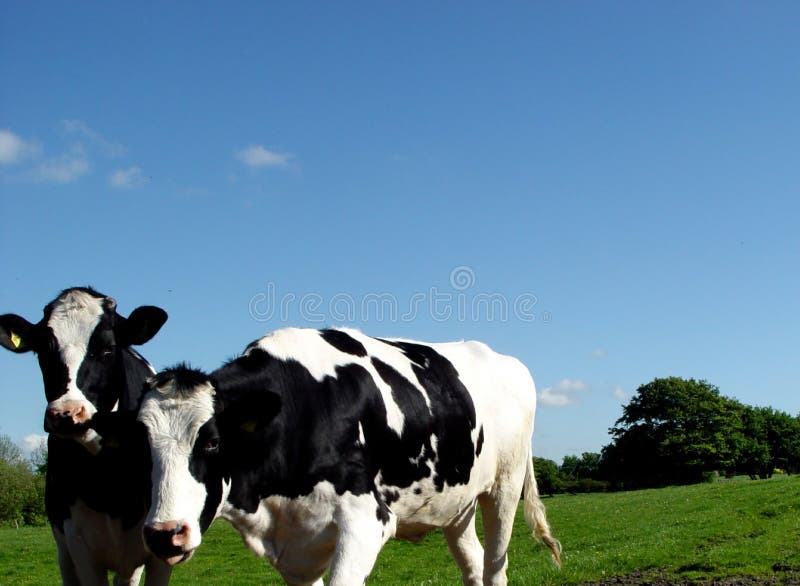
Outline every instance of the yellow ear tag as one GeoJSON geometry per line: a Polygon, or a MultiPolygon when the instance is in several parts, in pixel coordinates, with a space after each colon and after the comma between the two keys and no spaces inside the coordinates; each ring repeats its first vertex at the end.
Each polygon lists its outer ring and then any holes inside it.
{"type": "Polygon", "coordinates": [[[19,335],[12,331],[10,331],[10,340],[14,347],[18,349],[22,344],[22,340],[19,335]]]}

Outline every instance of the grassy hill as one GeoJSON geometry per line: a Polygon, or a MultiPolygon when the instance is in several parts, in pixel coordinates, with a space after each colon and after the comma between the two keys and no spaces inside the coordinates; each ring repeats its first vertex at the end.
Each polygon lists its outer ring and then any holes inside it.
{"type": "MultiPolygon", "coordinates": [[[[709,484],[622,493],[561,496],[545,499],[551,524],[564,549],[564,568],[556,571],[545,549],[528,537],[528,530],[519,514],[510,551],[509,584],[576,584],[599,581],[640,571],[683,581],[750,575],[795,584],[800,574],[800,477],[779,477],[764,481],[736,480],[709,484]]],[[[280,578],[265,560],[256,558],[242,545],[239,535],[226,523],[218,520],[207,534],[197,556],[176,569],[172,583],[177,585],[202,583],[212,585],[283,584],[280,578]]],[[[383,549],[369,583],[392,585],[451,585],[460,583],[460,575],[439,532],[416,544],[392,541],[383,549]]],[[[49,529],[44,528],[0,529],[0,583],[10,585],[59,583],[55,549],[49,529]]]]}

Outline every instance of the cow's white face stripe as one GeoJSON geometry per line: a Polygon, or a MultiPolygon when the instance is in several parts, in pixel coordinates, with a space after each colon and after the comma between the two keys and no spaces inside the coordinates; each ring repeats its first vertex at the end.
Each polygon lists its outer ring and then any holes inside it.
{"type": "Polygon", "coordinates": [[[71,291],[54,306],[47,325],[51,328],[58,343],[62,361],[67,371],[67,384],[66,393],[48,405],[48,408],[60,409],[67,401],[79,402],[84,405],[89,417],[95,413],[96,409],[77,386],[78,371],[86,356],[88,343],[104,312],[103,299],[94,296],[82,291],[71,291]]]}
{"type": "Polygon", "coordinates": [[[181,396],[175,393],[173,382],[147,394],[141,406],[138,418],[147,428],[152,458],[152,503],[146,522],[149,524],[168,521],[186,521],[189,526],[190,543],[186,544],[186,549],[193,549],[201,543],[201,533],[199,522],[207,495],[206,487],[195,479],[190,472],[190,459],[200,428],[214,416],[214,389],[209,385],[197,387],[193,393],[181,396]]]}

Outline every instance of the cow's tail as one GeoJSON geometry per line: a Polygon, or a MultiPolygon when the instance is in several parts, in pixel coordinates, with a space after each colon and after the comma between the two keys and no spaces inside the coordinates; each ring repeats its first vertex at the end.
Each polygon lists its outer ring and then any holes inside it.
{"type": "Polygon", "coordinates": [[[551,550],[554,562],[560,569],[561,565],[561,554],[562,550],[560,542],[553,537],[546,516],[545,508],[540,498],[534,472],[532,455],[529,451],[524,484],[524,519],[533,531],[533,537],[544,544],[551,550]]]}

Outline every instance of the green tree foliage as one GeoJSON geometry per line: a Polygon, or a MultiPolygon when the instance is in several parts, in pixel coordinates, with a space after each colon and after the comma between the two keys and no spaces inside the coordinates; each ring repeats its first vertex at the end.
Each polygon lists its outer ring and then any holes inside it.
{"type": "Polygon", "coordinates": [[[608,490],[610,484],[600,480],[600,454],[596,453],[584,452],[580,457],[573,455],[565,456],[559,469],[562,481],[563,491],[572,493],[601,492],[608,490]]]}
{"type": "Polygon", "coordinates": [[[551,460],[535,457],[533,458],[534,466],[534,472],[540,494],[551,495],[562,492],[562,482],[557,464],[551,460]]]}
{"type": "Polygon", "coordinates": [[[716,387],[707,382],[673,377],[655,380],[639,387],[610,432],[614,441],[603,449],[600,465],[601,476],[615,484],[627,487],[654,486],[700,482],[712,471],[748,474],[752,477],[768,478],[776,467],[792,472],[800,470],[800,419],[772,409],[750,407],[721,395],[716,387]]]}
{"type": "Polygon", "coordinates": [[[800,418],[796,418],[784,412],[777,411],[769,407],[754,407],[742,406],[741,414],[742,434],[737,472],[747,474],[752,478],[770,478],[776,468],[791,473],[800,473],[800,418]]]}
{"type": "Polygon", "coordinates": [[[719,393],[718,389],[704,381],[688,380],[673,377],[655,380],[639,388],[628,404],[623,409],[623,415],[610,430],[614,443],[604,449],[605,472],[613,479],[628,485],[657,486],[701,481],[704,471],[728,468],[734,461],[732,406],[719,393]]]}
{"type": "Polygon", "coordinates": [[[596,453],[584,452],[580,457],[572,455],[565,456],[560,467],[560,471],[563,478],[567,480],[576,480],[595,479],[599,478],[599,472],[600,454],[596,453]]]}
{"type": "Polygon", "coordinates": [[[32,525],[45,523],[44,500],[44,474],[38,474],[33,470],[32,465],[23,458],[21,450],[5,435],[0,435],[0,523],[17,525],[25,524],[32,525]]]}

